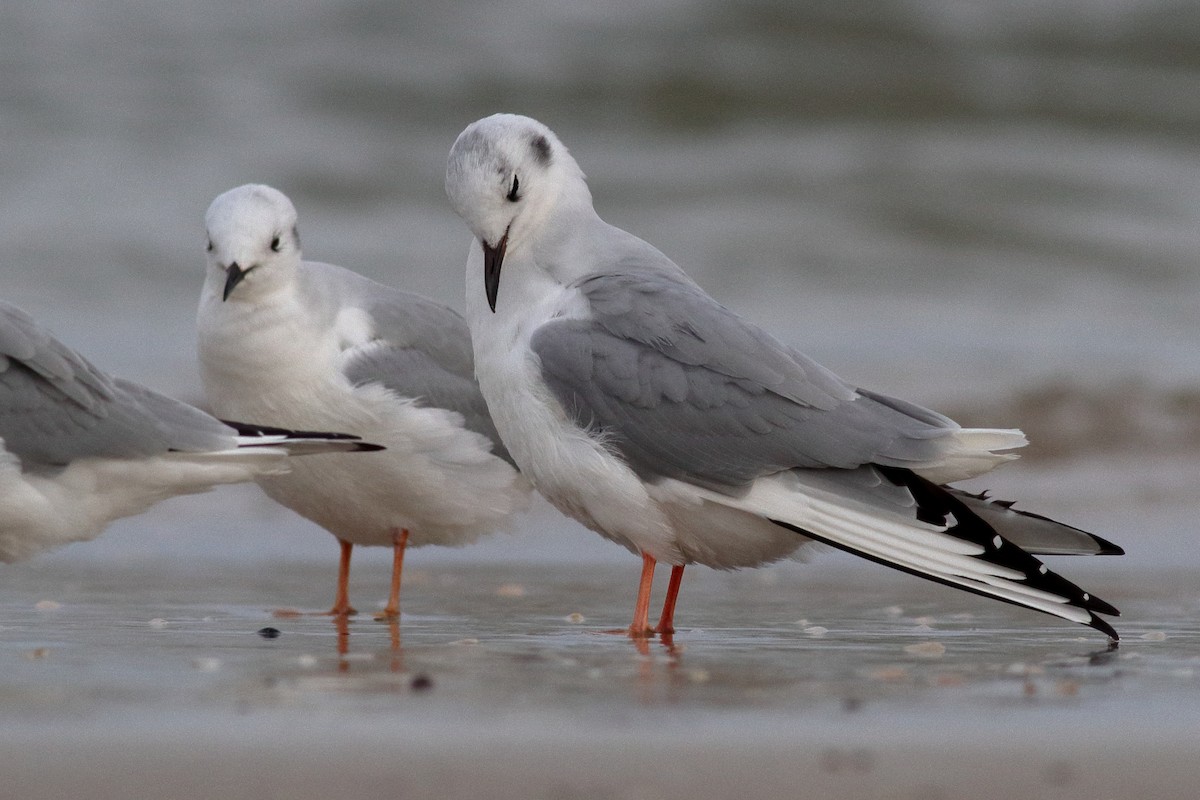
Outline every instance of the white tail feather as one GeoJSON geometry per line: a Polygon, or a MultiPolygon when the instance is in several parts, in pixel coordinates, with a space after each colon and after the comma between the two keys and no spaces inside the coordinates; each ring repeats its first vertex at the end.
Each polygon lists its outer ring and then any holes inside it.
{"type": "Polygon", "coordinates": [[[944,484],[977,476],[988,472],[1000,464],[1019,458],[1015,453],[999,452],[1027,446],[1028,441],[1023,432],[1017,429],[1000,429],[966,428],[957,431],[945,440],[946,449],[937,463],[912,468],[916,473],[936,484],[944,484]]]}

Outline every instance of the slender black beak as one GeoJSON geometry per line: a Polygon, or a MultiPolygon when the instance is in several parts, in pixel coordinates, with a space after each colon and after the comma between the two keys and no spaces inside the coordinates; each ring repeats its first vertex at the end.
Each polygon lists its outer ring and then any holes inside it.
{"type": "Polygon", "coordinates": [[[227,269],[227,279],[224,286],[223,295],[223,301],[227,300],[230,295],[235,288],[254,267],[244,270],[243,271],[235,261],[227,269]]]}
{"type": "Polygon", "coordinates": [[[486,294],[491,310],[495,313],[501,269],[507,246],[508,231],[507,229],[495,247],[491,246],[486,242],[482,242],[484,257],[484,274],[486,294]]]}

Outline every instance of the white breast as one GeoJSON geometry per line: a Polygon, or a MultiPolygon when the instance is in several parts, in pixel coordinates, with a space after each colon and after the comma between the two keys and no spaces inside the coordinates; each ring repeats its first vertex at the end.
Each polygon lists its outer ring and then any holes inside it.
{"type": "Polygon", "coordinates": [[[529,346],[533,334],[549,320],[586,314],[586,303],[577,291],[554,283],[543,274],[531,278],[517,265],[506,265],[495,314],[483,301],[482,264],[473,256],[468,266],[468,316],[471,323],[477,378],[500,435],[522,471],[554,506],[593,530],[636,552],[644,550],[662,561],[680,560],[668,520],[634,472],[567,416],[542,379],[537,358],[529,346]]]}
{"type": "Polygon", "coordinates": [[[339,368],[344,348],[367,341],[372,334],[370,320],[360,310],[348,309],[326,325],[316,324],[294,299],[280,298],[272,304],[250,308],[241,303],[206,309],[200,316],[200,355],[203,384],[215,414],[229,419],[301,429],[338,431],[355,434],[387,448],[378,453],[310,456],[296,461],[290,473],[258,480],[269,496],[341,537],[357,544],[389,544],[394,528],[410,529],[409,545],[466,543],[493,529],[523,503],[517,473],[491,453],[487,438],[464,428],[460,414],[443,409],[423,407],[376,384],[353,386],[339,368]]]}

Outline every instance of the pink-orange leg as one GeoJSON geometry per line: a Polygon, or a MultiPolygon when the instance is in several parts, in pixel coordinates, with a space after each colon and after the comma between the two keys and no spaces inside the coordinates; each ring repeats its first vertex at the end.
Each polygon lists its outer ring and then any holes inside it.
{"type": "Polygon", "coordinates": [[[671,570],[666,598],[665,597],[662,613],[655,631],[662,636],[669,636],[674,633],[673,618],[684,570],[684,565],[674,565],[671,570]]]}
{"type": "Polygon", "coordinates": [[[352,543],[338,538],[341,552],[338,575],[338,580],[334,604],[328,614],[334,616],[344,616],[353,615],[358,612],[350,606],[348,596],[348,589],[351,555],[353,547],[352,543]]]}
{"type": "Polygon", "coordinates": [[[652,635],[653,631],[649,626],[648,621],[650,598],[656,560],[648,554],[642,553],[643,564],[633,622],[629,630],[629,635],[635,637],[646,637],[652,635]]]}
{"type": "Polygon", "coordinates": [[[382,613],[378,615],[376,619],[394,619],[399,617],[399,598],[404,555],[410,532],[406,529],[401,529],[397,532],[393,532],[393,565],[391,585],[388,603],[382,613]]]}

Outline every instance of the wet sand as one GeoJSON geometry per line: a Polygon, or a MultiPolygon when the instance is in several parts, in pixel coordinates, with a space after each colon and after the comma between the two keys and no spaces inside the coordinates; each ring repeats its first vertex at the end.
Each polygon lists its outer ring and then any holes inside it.
{"type": "Polygon", "coordinates": [[[1120,648],[1087,629],[986,601],[836,556],[731,576],[698,569],[686,579],[674,641],[636,643],[605,631],[627,623],[638,564],[444,563],[409,570],[400,624],[375,621],[369,613],[386,592],[385,558],[367,558],[353,578],[360,615],[342,626],[322,615],[280,616],[267,597],[307,611],[327,607],[333,576],[333,557],[296,560],[275,571],[261,561],[218,558],[88,567],[57,557],[5,572],[0,653],[6,743],[0,752],[1,795],[15,797],[478,797],[495,798],[954,797],[1194,797],[1200,679],[1200,589],[1189,569],[1123,569],[1116,558],[1056,562],[1064,571],[1122,608],[1120,648]]]}

